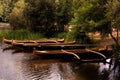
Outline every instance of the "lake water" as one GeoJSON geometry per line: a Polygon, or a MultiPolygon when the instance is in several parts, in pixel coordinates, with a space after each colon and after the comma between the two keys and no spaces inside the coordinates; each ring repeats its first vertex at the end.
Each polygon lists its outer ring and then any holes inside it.
{"type": "Polygon", "coordinates": [[[1,48],[0,51],[0,80],[120,80],[119,72],[119,68],[117,67],[116,66],[116,70],[112,70],[113,66],[113,65],[110,66],[109,64],[99,63],[82,63],[78,61],[68,61],[61,59],[41,59],[40,57],[36,56],[31,53],[27,53],[23,52],[13,53],[14,50],[9,50],[3,51],[1,48]]]}

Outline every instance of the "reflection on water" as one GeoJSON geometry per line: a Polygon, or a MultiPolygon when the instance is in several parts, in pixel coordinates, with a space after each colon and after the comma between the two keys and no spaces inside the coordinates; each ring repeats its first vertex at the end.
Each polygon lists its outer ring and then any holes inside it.
{"type": "Polygon", "coordinates": [[[0,80],[119,80],[119,67],[116,68],[116,70],[112,70],[113,68],[113,66],[108,65],[110,64],[98,63],[81,63],[77,61],[76,62],[72,61],[68,61],[62,62],[64,60],[50,59],[40,59],[40,58],[35,56],[30,53],[20,53],[12,54],[13,51],[12,50],[8,50],[3,52],[1,48],[0,51],[0,80]]]}

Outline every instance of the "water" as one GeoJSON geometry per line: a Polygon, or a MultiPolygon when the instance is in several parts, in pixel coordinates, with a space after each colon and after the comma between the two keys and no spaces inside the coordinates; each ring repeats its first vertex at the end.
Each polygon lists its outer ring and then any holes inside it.
{"type": "Polygon", "coordinates": [[[81,63],[78,61],[68,61],[56,59],[41,59],[40,57],[33,55],[30,53],[18,52],[20,53],[11,53],[15,50],[7,50],[3,52],[1,48],[0,51],[0,80],[120,80],[119,75],[119,69],[117,66],[116,70],[112,70],[113,66],[112,64],[111,68],[109,64],[99,63],[81,63]]]}

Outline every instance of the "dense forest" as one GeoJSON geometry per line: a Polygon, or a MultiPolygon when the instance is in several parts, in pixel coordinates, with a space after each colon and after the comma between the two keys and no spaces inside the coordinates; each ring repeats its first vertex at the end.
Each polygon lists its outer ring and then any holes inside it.
{"type": "Polygon", "coordinates": [[[120,18],[120,13],[119,15],[120,9],[120,1],[118,0],[34,0],[0,0],[0,21],[3,22],[9,22],[13,30],[26,30],[30,31],[34,33],[39,33],[44,36],[48,38],[58,36],[61,38],[66,38],[66,40],[77,40],[81,43],[89,42],[90,41],[88,35],[87,37],[87,33],[92,32],[99,32],[101,35],[101,37],[106,37],[104,36],[110,35],[115,42],[117,46],[119,46],[118,39],[118,34],[117,37],[112,34],[113,29],[115,29],[117,34],[119,32],[120,18]]]}

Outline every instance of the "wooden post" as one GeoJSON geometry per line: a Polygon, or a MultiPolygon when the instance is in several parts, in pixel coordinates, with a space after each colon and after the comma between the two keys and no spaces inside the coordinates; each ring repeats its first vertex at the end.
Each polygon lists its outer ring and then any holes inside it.
{"type": "Polygon", "coordinates": [[[36,54],[36,48],[34,46],[33,50],[33,54],[36,54]]]}

